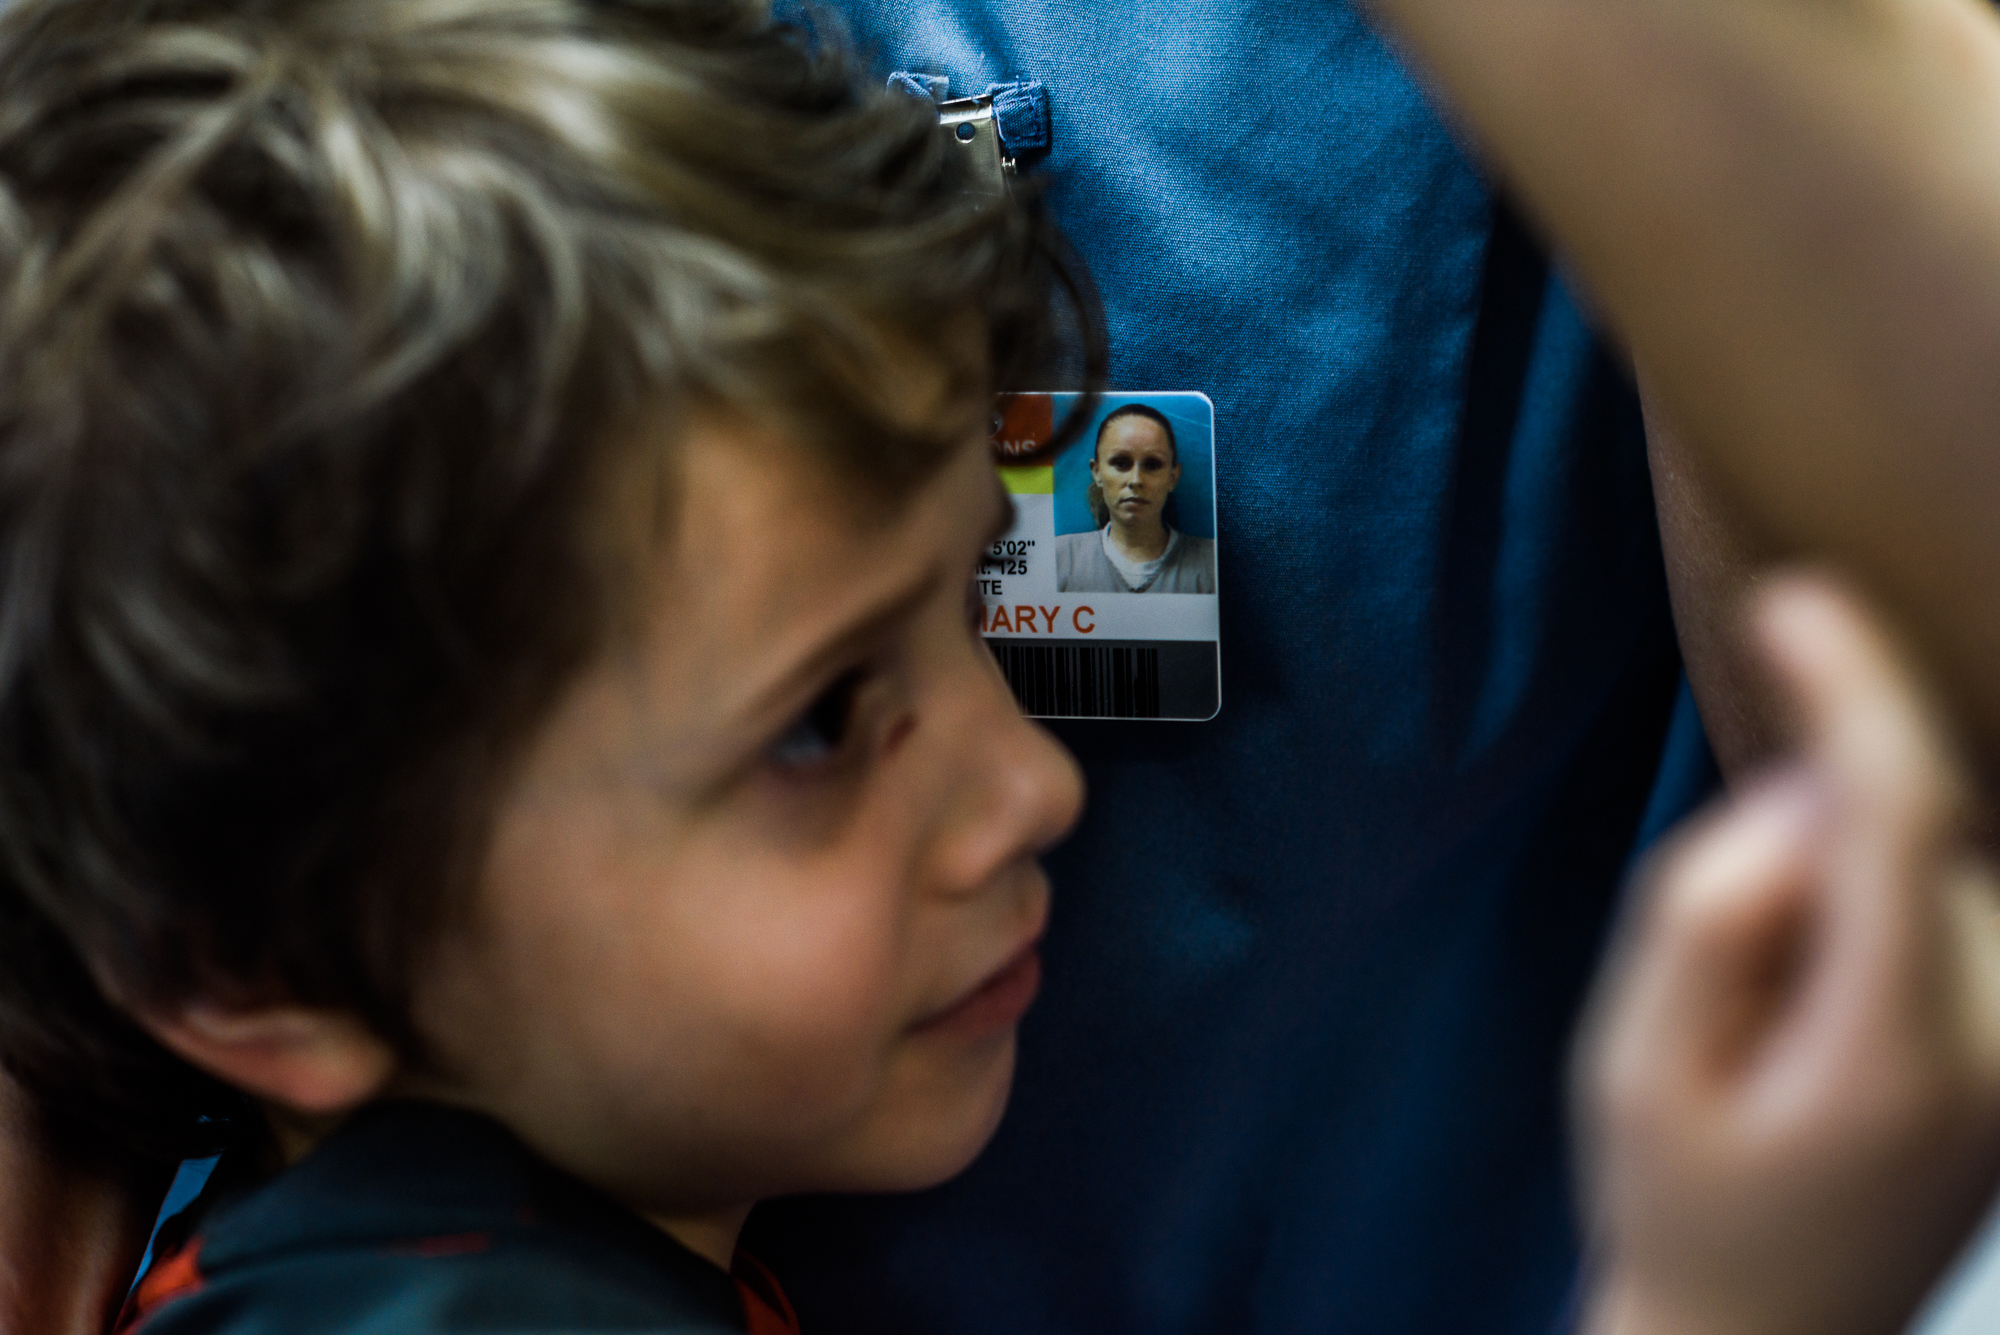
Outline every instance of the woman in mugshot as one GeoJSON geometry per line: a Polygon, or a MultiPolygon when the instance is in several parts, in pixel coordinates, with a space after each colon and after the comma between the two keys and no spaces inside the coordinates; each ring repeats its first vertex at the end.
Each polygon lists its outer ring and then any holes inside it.
{"type": "Polygon", "coordinates": [[[1162,509],[1182,478],[1175,435],[1169,420],[1153,408],[1134,403],[1114,410],[1098,428],[1086,496],[1099,528],[1091,532],[1058,536],[1056,543],[1057,588],[1064,592],[1146,592],[1214,594],[1216,590],[1214,541],[1174,530],[1165,523],[1162,509]]]}

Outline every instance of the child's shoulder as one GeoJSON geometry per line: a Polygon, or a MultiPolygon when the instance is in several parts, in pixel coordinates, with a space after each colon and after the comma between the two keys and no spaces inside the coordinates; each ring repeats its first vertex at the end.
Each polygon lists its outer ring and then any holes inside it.
{"type": "Polygon", "coordinates": [[[451,1332],[609,1331],[712,1335],[744,1331],[744,1310],[735,1281],[614,1203],[548,1168],[497,1125],[476,1116],[423,1104],[397,1104],[367,1110],[296,1166],[257,1190],[212,1206],[182,1246],[153,1267],[138,1291],[126,1328],[152,1335],[237,1335],[277,1330],[296,1335],[451,1332]]]}

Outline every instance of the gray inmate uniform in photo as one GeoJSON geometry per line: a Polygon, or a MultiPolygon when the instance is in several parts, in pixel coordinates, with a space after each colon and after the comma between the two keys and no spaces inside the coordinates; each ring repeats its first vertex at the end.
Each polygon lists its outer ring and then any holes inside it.
{"type": "Polygon", "coordinates": [[[1214,541],[1176,531],[1153,576],[1136,587],[1128,583],[1105,550],[1106,530],[1100,529],[1085,533],[1062,535],[1056,539],[1057,588],[1063,592],[1099,592],[1114,593],[1145,592],[1214,594],[1216,589],[1214,541]]]}

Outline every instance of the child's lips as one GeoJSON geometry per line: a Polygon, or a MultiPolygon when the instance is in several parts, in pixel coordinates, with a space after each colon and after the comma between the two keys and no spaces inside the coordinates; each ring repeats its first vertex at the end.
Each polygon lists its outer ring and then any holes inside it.
{"type": "Polygon", "coordinates": [[[1041,970],[1038,936],[968,994],[918,1023],[917,1032],[965,1038],[977,1038],[999,1034],[1017,1025],[1038,993],[1041,970]]]}

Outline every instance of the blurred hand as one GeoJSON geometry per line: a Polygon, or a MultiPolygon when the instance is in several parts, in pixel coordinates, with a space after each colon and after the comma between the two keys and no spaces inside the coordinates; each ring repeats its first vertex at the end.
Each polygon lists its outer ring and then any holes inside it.
{"type": "Polygon", "coordinates": [[[1993,871],[1964,837],[1968,782],[1906,662],[1851,598],[1817,577],[1773,580],[1756,608],[1754,632],[1798,712],[1799,749],[1784,765],[1695,820],[1651,861],[1578,1047],[1576,1089],[1595,1285],[1585,1322],[1592,1335],[1883,1335],[1900,1331],[1981,1215],[2000,1175],[2000,904],[1993,871]]]}

